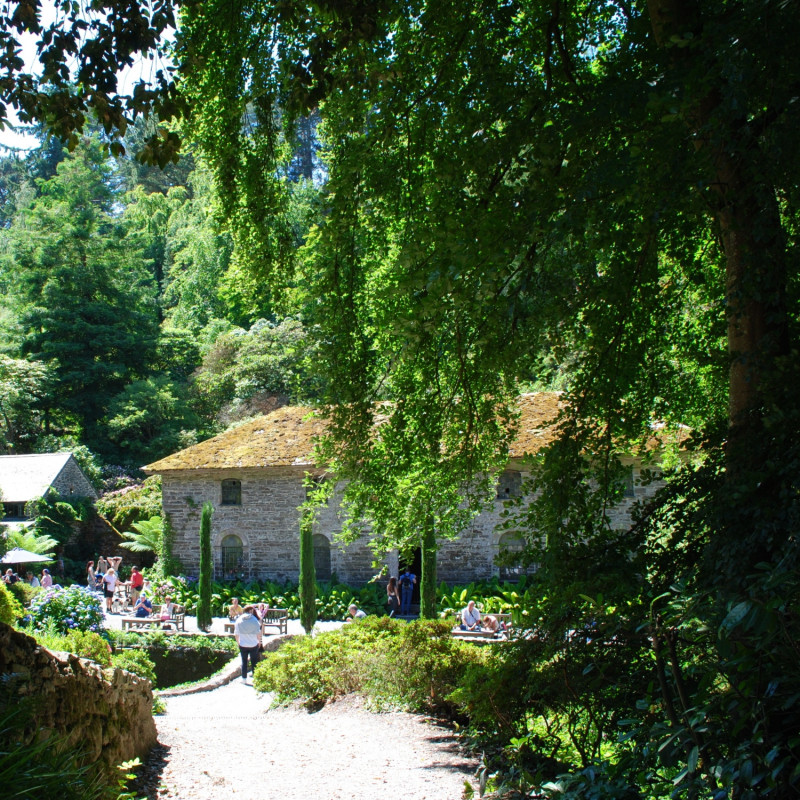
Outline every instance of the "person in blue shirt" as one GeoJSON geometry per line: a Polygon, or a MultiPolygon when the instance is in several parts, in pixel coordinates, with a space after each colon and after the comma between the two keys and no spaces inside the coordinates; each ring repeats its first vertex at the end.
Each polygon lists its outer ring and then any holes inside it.
{"type": "Polygon", "coordinates": [[[416,582],[416,575],[408,569],[400,576],[399,581],[401,592],[400,615],[405,616],[410,615],[411,604],[413,591],[413,587],[416,582]]]}
{"type": "Polygon", "coordinates": [[[140,595],[137,600],[134,609],[135,616],[144,618],[149,617],[152,613],[152,602],[144,595],[140,595]]]}

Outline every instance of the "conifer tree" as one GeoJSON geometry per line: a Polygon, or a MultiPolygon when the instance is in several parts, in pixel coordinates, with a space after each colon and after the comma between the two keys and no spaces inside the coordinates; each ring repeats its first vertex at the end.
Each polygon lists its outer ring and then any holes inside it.
{"type": "Polygon", "coordinates": [[[213,563],[211,545],[211,519],[214,507],[208,502],[203,505],[201,514],[200,535],[200,562],[199,595],[197,610],[197,625],[200,630],[207,631],[212,625],[211,601],[211,582],[213,563]]]}
{"type": "Polygon", "coordinates": [[[299,592],[301,604],[300,613],[301,624],[306,632],[309,635],[316,621],[316,580],[313,549],[312,528],[312,516],[306,511],[302,520],[300,532],[300,577],[299,592]]]}

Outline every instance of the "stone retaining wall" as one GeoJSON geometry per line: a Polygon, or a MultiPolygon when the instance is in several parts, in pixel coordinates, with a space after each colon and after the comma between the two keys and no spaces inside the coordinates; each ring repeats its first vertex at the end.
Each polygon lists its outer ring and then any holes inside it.
{"type": "Polygon", "coordinates": [[[122,762],[136,757],[145,758],[156,743],[156,727],[152,715],[153,697],[150,682],[120,669],[103,669],[100,665],[67,653],[53,653],[38,645],[34,639],[0,622],[0,679],[6,681],[18,698],[29,697],[37,701],[36,728],[28,732],[30,739],[52,733],[67,737],[67,745],[80,747],[86,754],[86,763],[96,763],[110,770],[122,762]]]}

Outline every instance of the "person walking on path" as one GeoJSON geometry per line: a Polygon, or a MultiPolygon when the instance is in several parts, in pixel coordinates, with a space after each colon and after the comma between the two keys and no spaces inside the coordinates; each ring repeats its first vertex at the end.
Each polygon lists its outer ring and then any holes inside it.
{"type": "Polygon", "coordinates": [[[401,616],[410,616],[413,587],[416,582],[416,575],[407,569],[401,576],[399,580],[401,589],[401,605],[400,612],[401,616]]]}
{"type": "Polygon", "coordinates": [[[251,605],[246,605],[242,613],[236,620],[234,627],[234,636],[239,647],[242,664],[242,681],[247,682],[248,666],[248,658],[252,668],[253,674],[257,663],[262,642],[262,624],[255,614],[255,608],[251,605]]]}

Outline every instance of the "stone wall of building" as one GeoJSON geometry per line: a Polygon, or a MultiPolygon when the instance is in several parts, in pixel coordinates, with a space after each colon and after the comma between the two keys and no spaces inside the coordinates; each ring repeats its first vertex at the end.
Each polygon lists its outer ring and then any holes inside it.
{"type": "Polygon", "coordinates": [[[33,739],[44,732],[66,738],[66,745],[81,747],[85,753],[86,763],[99,764],[110,771],[120,763],[136,757],[145,758],[156,742],[156,729],[152,714],[152,694],[150,682],[120,669],[103,670],[99,665],[71,654],[51,652],[39,646],[34,639],[0,622],[0,678],[16,703],[23,698],[32,698],[36,703],[36,726],[24,734],[33,739]]]}
{"type": "MultiPolygon", "coordinates": [[[[164,508],[175,531],[173,550],[188,574],[197,574],[199,567],[199,533],[200,513],[203,503],[209,501],[213,504],[212,545],[217,559],[224,537],[233,534],[242,540],[245,561],[244,577],[296,582],[299,575],[299,554],[300,506],[305,500],[304,469],[271,469],[185,471],[162,474],[164,508]],[[241,505],[222,505],[222,480],[241,481],[241,505]]],[[[506,495],[501,490],[490,508],[479,515],[457,540],[440,542],[438,561],[438,580],[453,584],[465,583],[502,574],[495,560],[514,537],[513,529],[505,532],[499,525],[505,521],[506,495]]],[[[374,555],[368,545],[368,532],[356,542],[346,546],[337,543],[336,536],[342,529],[340,514],[341,486],[337,489],[327,506],[320,511],[313,532],[325,536],[330,543],[330,570],[340,579],[353,585],[363,585],[381,571],[381,563],[373,566],[374,555]]],[[[630,524],[630,510],[634,502],[654,493],[662,482],[654,482],[645,488],[637,483],[638,471],[632,483],[632,494],[608,513],[612,527],[621,528],[630,524]]],[[[399,565],[397,552],[386,554],[382,562],[388,575],[398,575],[399,565]]],[[[520,487],[526,476],[515,470],[501,486],[520,487]]]]}
{"type": "Polygon", "coordinates": [[[96,499],[97,495],[96,491],[83,473],[74,457],[70,457],[61,471],[53,481],[52,487],[56,489],[62,497],[88,497],[96,499]]]}

